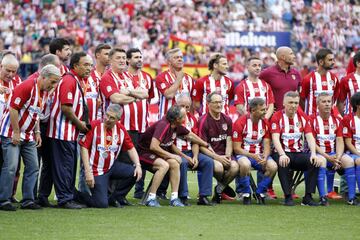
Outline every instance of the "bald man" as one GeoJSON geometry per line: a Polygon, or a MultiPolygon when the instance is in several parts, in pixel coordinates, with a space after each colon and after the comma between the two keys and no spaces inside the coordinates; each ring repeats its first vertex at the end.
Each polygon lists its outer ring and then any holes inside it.
{"type": "Polygon", "coordinates": [[[283,98],[285,93],[289,91],[297,91],[299,87],[301,82],[301,78],[300,74],[296,69],[291,67],[295,61],[295,57],[294,53],[291,48],[283,46],[277,49],[276,53],[277,61],[275,65],[265,69],[260,73],[259,78],[263,80],[269,84],[275,94],[274,96],[275,100],[275,111],[283,109],[283,98]]]}

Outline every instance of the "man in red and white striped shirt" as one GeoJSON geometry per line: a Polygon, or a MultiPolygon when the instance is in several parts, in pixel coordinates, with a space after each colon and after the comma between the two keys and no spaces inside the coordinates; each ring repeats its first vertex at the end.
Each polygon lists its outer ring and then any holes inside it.
{"type": "Polygon", "coordinates": [[[198,110],[201,115],[207,113],[208,109],[206,98],[210,93],[215,91],[220,93],[223,99],[223,104],[222,113],[229,115],[229,105],[234,96],[234,85],[232,80],[226,76],[225,76],[229,69],[228,62],[226,56],[220,54],[216,54],[209,59],[208,67],[211,72],[211,74],[197,80],[193,91],[193,95],[194,106],[196,110],[198,110]]]}
{"type": "Polygon", "coordinates": [[[52,150],[53,172],[53,176],[54,184],[59,206],[64,208],[77,209],[81,208],[81,206],[73,202],[75,187],[75,175],[77,155],[77,140],[80,132],[85,133],[89,131],[88,120],[86,114],[86,103],[83,94],[83,90],[81,86],[81,82],[90,75],[92,64],[92,59],[84,52],[74,53],[70,60],[70,71],[64,75],[55,90],[54,100],[51,107],[50,116],[47,134],[49,138],[52,150]]]}
{"type": "Polygon", "coordinates": [[[61,77],[59,69],[53,65],[48,65],[41,70],[39,77],[31,80],[25,81],[17,86],[14,90],[9,104],[3,116],[1,127],[1,136],[4,161],[0,177],[0,209],[13,211],[17,209],[11,205],[10,199],[12,195],[12,191],[15,173],[18,165],[19,154],[23,157],[24,164],[23,197],[21,208],[28,209],[38,209],[41,207],[34,203],[34,189],[38,174],[38,163],[36,147],[41,146],[41,141],[39,125],[39,116],[41,113],[43,105],[42,99],[45,91],[50,91],[57,84],[61,77]]]}
{"type": "Polygon", "coordinates": [[[91,123],[91,130],[84,136],[80,142],[81,148],[81,157],[84,165],[86,182],[91,190],[91,196],[86,193],[80,193],[80,195],[87,205],[91,207],[104,208],[108,207],[109,198],[108,197],[108,187],[110,179],[120,179],[123,183],[123,188],[117,187],[110,198],[115,198],[118,202],[122,202],[126,195],[130,191],[136,180],[140,179],[142,175],[141,167],[138,155],[129,135],[124,127],[120,122],[122,111],[121,106],[117,104],[110,104],[108,108],[103,121],[97,120],[91,123]],[[127,151],[134,165],[124,163],[115,160],[121,151],[127,151]]]}
{"type": "MultiPolygon", "coordinates": [[[[318,189],[320,197],[320,205],[326,206],[329,205],[327,198],[333,198],[338,195],[331,192],[333,191],[333,184],[334,178],[327,179],[327,195],[325,189],[325,179],[327,170],[333,172],[332,175],[334,175],[336,170],[342,176],[345,172],[345,177],[348,183],[349,189],[349,202],[355,199],[355,173],[354,162],[349,155],[344,154],[344,144],[342,130],[342,126],[340,125],[341,119],[334,115],[331,110],[331,107],[333,103],[331,94],[324,92],[319,94],[317,99],[318,113],[311,116],[310,121],[314,137],[316,140],[316,148],[318,157],[321,162],[318,177],[318,189]]],[[[336,199],[342,198],[339,195],[336,199]]]]}
{"type": "Polygon", "coordinates": [[[327,92],[333,95],[334,102],[336,101],[339,95],[340,88],[339,87],[339,81],[335,74],[331,73],[330,71],[333,67],[335,63],[335,59],[334,55],[330,49],[320,49],[316,55],[316,60],[318,65],[318,69],[312,72],[306,76],[303,80],[301,84],[301,90],[300,94],[301,102],[301,106],[305,111],[309,115],[315,114],[317,110],[316,99],[319,93],[323,92],[327,92]]]}
{"type": "Polygon", "coordinates": [[[357,52],[352,59],[353,63],[355,67],[355,71],[350,73],[340,80],[340,92],[339,97],[337,102],[337,106],[340,112],[341,113],[348,114],[352,113],[352,108],[350,103],[350,99],[353,94],[360,91],[360,52],[357,52]]]}
{"type": "Polygon", "coordinates": [[[166,115],[167,110],[173,105],[175,104],[175,98],[177,94],[183,93],[187,93],[191,94],[193,90],[193,86],[194,82],[192,78],[188,74],[184,73],[183,68],[184,61],[183,60],[183,54],[179,48],[169,50],[166,54],[166,57],[169,69],[159,74],[156,78],[156,86],[159,91],[160,98],[159,113],[159,119],[166,115]]]}
{"type": "Polygon", "coordinates": [[[69,41],[63,38],[56,38],[52,40],[49,45],[49,52],[58,56],[62,63],[62,66],[60,67],[60,71],[62,75],[63,75],[70,70],[67,66],[69,60],[72,52],[71,47],[71,45],[69,41]]]}
{"type": "Polygon", "coordinates": [[[274,108],[274,98],[272,90],[269,84],[264,81],[259,79],[258,77],[261,71],[261,64],[262,64],[260,59],[256,57],[250,57],[248,60],[248,64],[247,68],[249,73],[248,79],[241,81],[239,85],[236,87],[235,91],[234,104],[241,116],[249,113],[249,104],[252,99],[261,97],[265,102],[267,109],[265,117],[266,119],[270,119],[271,115],[273,114],[274,108]]]}
{"type": "Polygon", "coordinates": [[[271,124],[272,140],[275,148],[275,152],[273,155],[273,159],[278,163],[278,174],[285,197],[285,206],[294,206],[294,204],[291,193],[291,185],[292,179],[290,176],[290,169],[296,170],[307,171],[307,176],[305,179],[305,195],[302,201],[302,205],[318,206],[313,200],[312,195],[316,189],[317,175],[320,162],[316,155],[316,144],[313,136],[311,127],[308,122],[307,116],[299,109],[299,102],[300,98],[298,92],[289,91],[284,96],[284,110],[277,111],[271,118],[271,124]],[[303,135],[305,135],[311,153],[304,152],[304,148],[303,135]]]}
{"type": "Polygon", "coordinates": [[[249,103],[250,113],[242,116],[236,120],[233,126],[233,134],[232,136],[234,152],[240,168],[240,176],[239,183],[246,188],[242,191],[243,195],[243,203],[246,205],[250,204],[251,193],[250,186],[250,176],[251,167],[263,172],[264,176],[258,184],[256,192],[259,204],[265,204],[265,195],[267,188],[272,181],[273,176],[276,174],[277,166],[273,159],[270,156],[271,150],[270,146],[271,138],[270,131],[267,120],[265,120],[266,110],[266,104],[264,99],[255,97],[249,103]]]}

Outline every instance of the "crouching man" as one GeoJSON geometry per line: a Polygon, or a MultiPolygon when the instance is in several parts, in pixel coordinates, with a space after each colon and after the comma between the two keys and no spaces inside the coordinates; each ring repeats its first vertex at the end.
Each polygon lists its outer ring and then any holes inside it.
{"type": "Polygon", "coordinates": [[[103,121],[98,120],[91,122],[91,130],[84,136],[80,142],[81,150],[81,157],[84,165],[86,184],[90,187],[91,195],[84,193],[79,193],[79,201],[85,203],[90,207],[107,208],[109,200],[114,200],[122,202],[127,194],[133,186],[142,176],[142,171],[138,155],[129,135],[124,127],[119,121],[122,114],[122,108],[117,104],[110,104],[103,121]],[[124,181],[120,188],[115,189],[111,196],[108,197],[108,186],[110,178],[124,181]],[[129,164],[115,160],[121,151],[126,151],[134,165],[129,164]]]}

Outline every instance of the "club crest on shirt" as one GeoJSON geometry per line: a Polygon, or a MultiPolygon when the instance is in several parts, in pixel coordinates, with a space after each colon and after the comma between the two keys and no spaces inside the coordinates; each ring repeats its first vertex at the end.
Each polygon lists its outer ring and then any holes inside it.
{"type": "Polygon", "coordinates": [[[148,157],[151,159],[155,159],[155,155],[153,154],[152,154],[148,157]]]}
{"type": "Polygon", "coordinates": [[[227,84],[224,84],[223,87],[224,90],[228,90],[228,88],[227,84]]]}
{"type": "Polygon", "coordinates": [[[237,131],[234,131],[233,133],[233,137],[236,138],[238,137],[238,135],[237,131]]]}
{"type": "Polygon", "coordinates": [[[173,133],[172,135],[172,139],[175,139],[176,137],[176,133],[173,133]]]}
{"type": "Polygon", "coordinates": [[[343,129],[343,134],[348,134],[348,129],[349,128],[345,127],[343,129]]]}
{"type": "Polygon", "coordinates": [[[167,86],[166,85],[165,83],[161,83],[160,87],[163,89],[167,86]]]}
{"type": "Polygon", "coordinates": [[[112,87],[111,86],[107,86],[106,88],[107,92],[111,92],[112,91],[112,87]]]}
{"type": "Polygon", "coordinates": [[[261,87],[261,91],[265,92],[266,90],[266,88],[265,87],[261,87]]]}
{"type": "Polygon", "coordinates": [[[20,104],[21,100],[21,98],[19,97],[17,97],[14,102],[16,105],[20,104]]]}
{"type": "Polygon", "coordinates": [[[186,127],[190,129],[192,128],[192,124],[191,121],[189,121],[186,123],[186,127]]]}
{"type": "Polygon", "coordinates": [[[228,128],[227,124],[225,123],[221,125],[223,126],[222,127],[225,132],[228,128]]]}
{"type": "Polygon", "coordinates": [[[293,73],[291,76],[293,80],[296,80],[296,77],[293,73]]]}
{"type": "Polygon", "coordinates": [[[272,129],[275,130],[277,128],[276,123],[272,123],[272,129]]]}
{"type": "Polygon", "coordinates": [[[297,122],[296,125],[296,127],[300,127],[300,122],[297,122]]]}
{"type": "Polygon", "coordinates": [[[67,98],[70,100],[74,99],[73,98],[73,96],[71,92],[70,91],[67,95],[67,98]]]}
{"type": "Polygon", "coordinates": [[[264,129],[260,129],[260,131],[259,131],[262,136],[264,133],[264,129]]]}
{"type": "Polygon", "coordinates": [[[197,92],[195,88],[193,91],[193,94],[191,95],[196,96],[197,92]]]}
{"type": "Polygon", "coordinates": [[[336,129],[336,125],[335,124],[331,124],[330,128],[331,126],[331,129],[336,129]]]}

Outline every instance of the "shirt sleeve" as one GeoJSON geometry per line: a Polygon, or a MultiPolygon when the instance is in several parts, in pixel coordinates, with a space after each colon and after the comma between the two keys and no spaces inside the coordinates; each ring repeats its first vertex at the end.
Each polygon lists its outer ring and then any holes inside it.
{"type": "Polygon", "coordinates": [[[335,84],[334,88],[334,92],[333,99],[335,103],[339,97],[340,91],[340,84],[339,80],[335,75],[334,77],[335,84]]]}
{"type": "Polygon", "coordinates": [[[230,101],[234,99],[234,84],[232,80],[228,78],[229,82],[229,89],[227,95],[228,93],[229,101],[230,101]]]}
{"type": "Polygon", "coordinates": [[[203,93],[203,80],[204,82],[203,78],[198,79],[195,83],[195,84],[192,95],[193,101],[201,102],[202,97],[203,93]]]}
{"type": "Polygon", "coordinates": [[[112,95],[115,93],[119,93],[119,89],[116,85],[114,81],[109,75],[106,75],[102,77],[99,87],[101,92],[105,97],[107,99],[109,99],[111,95],[112,95]]]}
{"type": "Polygon", "coordinates": [[[270,126],[268,125],[270,125],[268,121],[269,120],[264,120],[265,122],[265,134],[263,138],[271,139],[270,126]]]}
{"type": "Polygon", "coordinates": [[[98,120],[91,122],[91,127],[90,131],[87,132],[82,138],[79,142],[79,145],[89,150],[91,150],[92,141],[93,139],[94,133],[96,126],[101,122],[98,120]]]}
{"type": "Polygon", "coordinates": [[[171,85],[166,81],[165,77],[165,73],[163,73],[159,75],[156,78],[156,86],[160,93],[164,95],[164,93],[171,85]]]}
{"type": "Polygon", "coordinates": [[[73,77],[69,75],[65,75],[63,78],[62,83],[60,86],[60,91],[59,89],[60,94],[59,95],[59,99],[61,104],[72,105],[73,105],[75,95],[76,91],[76,81],[73,77]]]}
{"type": "Polygon", "coordinates": [[[277,112],[279,113],[275,113],[272,117],[270,122],[271,124],[271,132],[274,133],[281,133],[280,124],[280,116],[281,112],[277,112]]]}
{"type": "Polygon", "coordinates": [[[339,119],[336,120],[339,121],[339,124],[337,128],[335,133],[336,135],[336,137],[343,137],[343,124],[341,120],[339,119]]]}
{"type": "Polygon", "coordinates": [[[350,125],[350,118],[351,117],[348,116],[344,117],[341,123],[342,129],[342,134],[344,138],[352,138],[353,133],[352,132],[350,125]]]}
{"type": "Polygon", "coordinates": [[[208,139],[208,128],[206,122],[207,115],[205,115],[201,118],[200,119],[198,123],[198,129],[199,137],[204,140],[204,141],[209,142],[208,139]]]}
{"type": "Polygon", "coordinates": [[[267,93],[268,100],[268,104],[274,104],[275,102],[274,96],[271,86],[267,83],[266,82],[268,92],[267,93]]]}
{"type": "Polygon", "coordinates": [[[196,118],[194,117],[192,117],[193,122],[194,120],[194,125],[191,130],[192,132],[198,135],[198,123],[196,118]]]}
{"type": "Polygon", "coordinates": [[[349,91],[348,84],[349,78],[348,76],[341,78],[339,89],[340,87],[339,91],[339,95],[338,100],[342,102],[344,102],[346,99],[349,91]]]}
{"type": "Polygon", "coordinates": [[[166,133],[170,127],[170,124],[162,120],[158,122],[155,128],[154,133],[152,137],[158,139],[161,143],[164,138],[166,134],[166,133]]]}
{"type": "Polygon", "coordinates": [[[311,73],[309,74],[302,80],[301,85],[300,98],[302,99],[306,99],[309,94],[310,90],[310,81],[311,73]]]}
{"type": "Polygon", "coordinates": [[[33,85],[34,85],[33,81],[30,80],[29,82],[25,82],[15,87],[15,88],[13,91],[12,96],[10,102],[10,107],[19,111],[30,98],[33,85]]]}
{"type": "Polygon", "coordinates": [[[244,126],[244,125],[240,119],[240,118],[237,120],[236,120],[233,126],[232,139],[233,142],[243,142],[243,138],[242,134],[244,126]]]}
{"type": "Polygon", "coordinates": [[[226,117],[226,123],[228,127],[227,132],[227,136],[232,136],[232,125],[233,125],[232,121],[230,117],[226,117]]]}
{"type": "Polygon", "coordinates": [[[235,106],[239,104],[245,104],[244,91],[245,91],[243,82],[244,81],[240,82],[238,86],[236,87],[235,91],[234,104],[235,106]]]}

